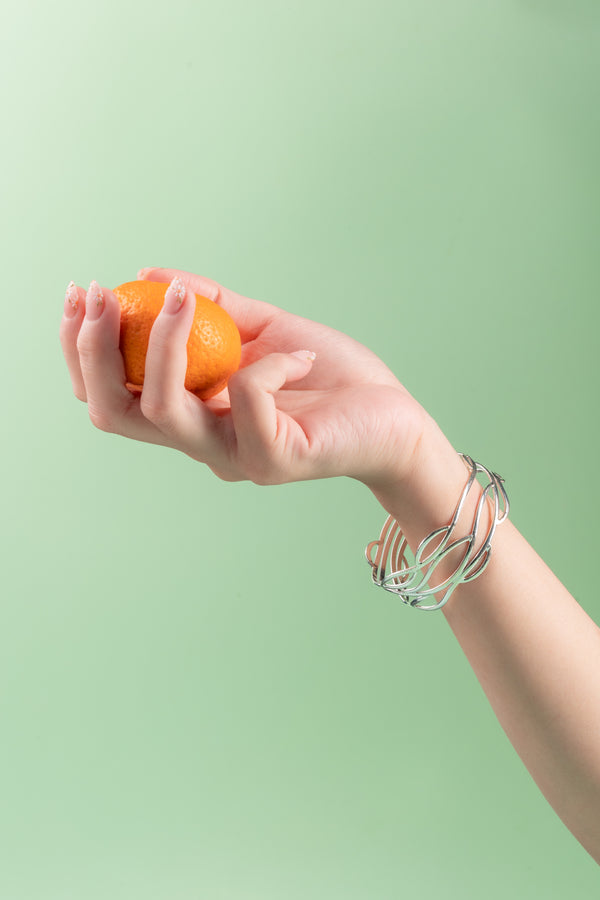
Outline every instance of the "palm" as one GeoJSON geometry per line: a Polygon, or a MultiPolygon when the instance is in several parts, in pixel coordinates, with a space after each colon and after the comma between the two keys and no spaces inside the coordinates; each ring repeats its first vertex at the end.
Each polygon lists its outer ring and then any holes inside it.
{"type": "MultiPolygon", "coordinates": [[[[286,446],[289,454],[297,459],[306,453],[307,445],[312,448],[311,459],[306,462],[312,478],[315,459],[319,460],[321,477],[339,474],[345,465],[349,474],[366,464],[365,439],[369,435],[371,448],[374,439],[379,440],[382,452],[397,432],[394,421],[401,417],[405,421],[407,445],[412,436],[409,422],[418,418],[419,406],[398,380],[376,355],[359,342],[336,330],[286,312],[281,311],[248,340],[243,342],[242,368],[271,353],[289,352],[300,347],[311,348],[316,353],[317,362],[299,384],[286,385],[274,395],[278,416],[278,437],[286,446]]],[[[230,431],[229,439],[233,439],[234,423],[227,414],[229,404],[226,391],[209,405],[226,419],[222,426],[230,431]]]]}

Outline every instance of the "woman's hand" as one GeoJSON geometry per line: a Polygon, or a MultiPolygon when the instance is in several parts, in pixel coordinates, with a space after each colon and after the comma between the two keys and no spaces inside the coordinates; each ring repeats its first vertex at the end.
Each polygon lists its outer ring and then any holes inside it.
{"type": "Polygon", "coordinates": [[[176,449],[205,464],[218,476],[226,481],[249,480],[261,485],[346,475],[375,487],[391,479],[396,485],[408,476],[428,415],[377,356],[362,345],[341,332],[284,311],[267,303],[246,298],[202,276],[174,269],[152,268],[142,270],[137,277],[169,284],[177,275],[189,289],[180,310],[171,313],[164,307],[153,325],[146,361],[144,386],[141,394],[128,390],[119,345],[120,304],[112,291],[103,287],[100,302],[94,281],[88,293],[75,286],[66,302],[59,335],[76,396],[87,403],[92,424],[102,430],[176,449]],[[242,337],[242,367],[232,376],[226,390],[204,402],[183,388],[187,358],[186,346],[194,311],[193,294],[204,295],[222,306],[235,320],[242,337]],[[316,354],[314,362],[306,351],[316,354]]]}

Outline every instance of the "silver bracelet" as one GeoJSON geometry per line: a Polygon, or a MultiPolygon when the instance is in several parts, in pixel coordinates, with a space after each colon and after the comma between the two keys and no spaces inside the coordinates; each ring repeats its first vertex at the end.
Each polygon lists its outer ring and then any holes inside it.
{"type": "Polygon", "coordinates": [[[425,611],[438,610],[445,604],[456,587],[462,583],[472,581],[483,572],[489,563],[491,552],[491,542],[497,526],[507,518],[509,510],[509,501],[503,485],[504,479],[460,452],[462,459],[470,470],[470,475],[450,523],[432,532],[421,541],[414,555],[415,563],[410,565],[407,558],[408,543],[397,521],[390,515],[384,525],[378,539],[369,543],[365,551],[367,561],[372,568],[372,579],[374,584],[398,595],[405,604],[425,611]],[[468,494],[477,477],[481,472],[489,478],[478,504],[471,533],[459,539],[449,542],[468,494]],[[434,587],[428,587],[429,580],[437,565],[452,551],[463,544],[467,544],[464,557],[450,576],[434,587]],[[486,537],[478,551],[474,553],[481,513],[490,493],[493,493],[494,515],[486,537]],[[424,605],[424,601],[445,588],[445,592],[441,600],[433,605],[424,605]],[[426,548],[436,539],[440,540],[429,555],[425,555],[426,548]]]}

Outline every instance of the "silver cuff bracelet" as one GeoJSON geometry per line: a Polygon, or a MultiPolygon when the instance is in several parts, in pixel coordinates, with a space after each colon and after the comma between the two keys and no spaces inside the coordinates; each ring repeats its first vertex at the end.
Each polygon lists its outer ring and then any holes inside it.
{"type": "Polygon", "coordinates": [[[509,501],[503,485],[504,479],[461,452],[460,455],[470,471],[470,476],[457,505],[451,522],[427,535],[419,544],[414,555],[414,564],[409,564],[406,554],[409,549],[407,541],[397,521],[390,515],[386,521],[378,539],[369,543],[365,551],[367,561],[372,568],[372,579],[374,584],[398,595],[404,603],[421,610],[430,611],[439,609],[445,604],[456,587],[462,583],[474,580],[485,570],[491,556],[491,543],[496,527],[508,517],[509,501]],[[477,477],[482,472],[488,480],[478,504],[471,533],[449,543],[467,496],[477,477]],[[440,562],[450,553],[461,545],[466,545],[465,554],[453,573],[441,583],[433,587],[428,586],[431,575],[440,562]],[[493,494],[494,515],[486,537],[479,549],[474,552],[481,513],[490,493],[493,494]],[[437,604],[425,605],[426,600],[445,589],[445,593],[437,604]],[[435,540],[439,541],[427,556],[426,548],[435,540]]]}

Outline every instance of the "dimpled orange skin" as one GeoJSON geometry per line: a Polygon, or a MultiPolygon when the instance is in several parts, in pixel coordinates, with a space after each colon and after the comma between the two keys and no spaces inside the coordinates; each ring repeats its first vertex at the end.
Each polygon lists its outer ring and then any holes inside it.
{"type": "MultiPolygon", "coordinates": [[[[235,322],[224,309],[209,299],[200,295],[194,295],[196,299],[196,309],[187,345],[188,363],[185,380],[185,388],[203,400],[208,399],[224,389],[229,378],[239,367],[241,356],[241,338],[235,322]]],[[[119,348],[124,359],[127,385],[140,390],[144,380],[145,362],[151,328],[163,305],[168,284],[143,280],[121,284],[113,289],[121,308],[119,348]]]]}

